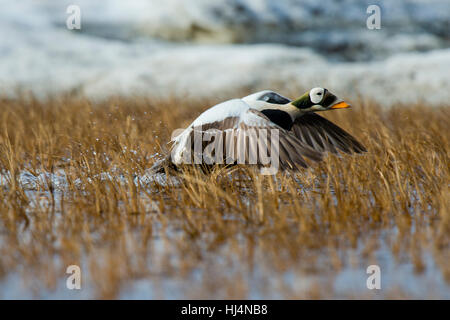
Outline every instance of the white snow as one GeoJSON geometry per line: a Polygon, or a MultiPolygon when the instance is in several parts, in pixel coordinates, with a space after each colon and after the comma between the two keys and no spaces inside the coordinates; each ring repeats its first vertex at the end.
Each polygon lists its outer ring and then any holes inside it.
{"type": "Polygon", "coordinates": [[[281,93],[296,92],[300,94],[313,87],[326,87],[344,98],[367,97],[386,105],[423,101],[427,106],[450,102],[450,93],[447,89],[450,83],[450,59],[449,40],[450,2],[446,0],[428,0],[378,1],[382,8],[382,29],[373,31],[365,27],[366,14],[365,10],[371,1],[318,1],[231,0],[227,1],[137,0],[122,1],[118,0],[38,1],[28,0],[16,1],[0,0],[0,95],[14,96],[19,93],[29,91],[41,98],[51,94],[70,93],[101,100],[112,95],[163,97],[174,95],[185,97],[211,97],[229,99],[236,96],[236,92],[273,89],[281,93]],[[81,32],[67,30],[65,24],[67,4],[80,4],[82,28],[81,32]],[[189,42],[168,42],[160,39],[189,42]]]}

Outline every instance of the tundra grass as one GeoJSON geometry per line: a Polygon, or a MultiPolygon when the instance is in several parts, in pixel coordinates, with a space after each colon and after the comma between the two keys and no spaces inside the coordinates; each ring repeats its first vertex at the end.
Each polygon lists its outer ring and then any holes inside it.
{"type": "Polygon", "coordinates": [[[197,169],[185,169],[174,177],[148,176],[148,169],[164,152],[172,131],[186,126],[202,111],[217,101],[152,100],[115,98],[98,103],[78,98],[62,97],[41,101],[25,98],[0,100],[0,297],[12,296],[9,291],[20,285],[26,297],[142,298],[446,298],[450,298],[450,171],[449,167],[450,107],[431,108],[420,104],[385,109],[369,101],[351,101],[354,109],[332,111],[321,114],[356,136],[368,148],[368,153],[356,156],[326,156],[324,161],[296,174],[259,175],[257,171],[245,168],[217,169],[208,175],[197,169]],[[82,289],[76,292],[65,289],[68,265],[79,265],[82,272],[82,289]],[[382,280],[381,290],[368,290],[366,268],[370,265],[380,265],[382,280]]]}

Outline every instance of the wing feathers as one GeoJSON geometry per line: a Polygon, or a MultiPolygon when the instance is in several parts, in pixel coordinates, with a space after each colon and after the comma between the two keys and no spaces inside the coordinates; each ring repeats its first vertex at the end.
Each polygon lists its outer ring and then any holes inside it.
{"type": "MultiPolygon", "coordinates": [[[[295,137],[293,133],[283,129],[268,119],[265,115],[258,111],[250,108],[239,117],[235,116],[226,118],[220,121],[216,121],[209,123],[196,124],[196,126],[190,127],[190,131],[186,133],[189,136],[185,139],[180,139],[175,143],[182,143],[184,146],[176,146],[176,150],[181,152],[191,154],[186,158],[198,162],[201,154],[209,144],[213,143],[219,138],[223,143],[219,146],[222,148],[221,160],[223,164],[238,163],[265,165],[269,164],[260,162],[261,153],[265,153],[267,159],[274,159],[270,156],[278,156],[279,164],[282,169],[294,169],[298,166],[304,167],[308,166],[305,157],[318,162],[322,157],[321,153],[313,149],[295,137]],[[278,150],[273,148],[271,139],[273,130],[278,130],[279,143],[278,150]],[[207,136],[216,136],[212,139],[208,139],[204,140],[203,136],[206,132],[211,133],[207,136]],[[196,140],[201,139],[198,143],[196,148],[196,140]]],[[[213,158],[217,153],[216,148],[211,148],[215,150],[211,155],[213,158]]],[[[178,155],[177,158],[186,159],[185,156],[178,155]]],[[[215,163],[220,163],[217,158],[215,163]]]]}
{"type": "Polygon", "coordinates": [[[314,149],[322,152],[327,151],[333,153],[338,153],[337,149],[350,154],[354,152],[356,153],[367,152],[366,148],[351,135],[328,120],[316,114],[312,113],[303,116],[296,120],[291,130],[297,138],[314,149]]]}
{"type": "Polygon", "coordinates": [[[269,163],[261,162],[261,152],[268,160],[277,155],[281,169],[294,169],[308,166],[306,159],[320,161],[324,152],[338,153],[338,150],[347,153],[360,153],[366,151],[365,147],[351,135],[328,120],[316,114],[307,114],[297,119],[290,131],[284,129],[274,123],[261,112],[254,109],[246,109],[240,114],[227,117],[223,119],[207,123],[196,122],[188,128],[183,139],[179,138],[175,141],[174,148],[178,153],[176,159],[186,159],[181,153],[189,153],[192,163],[198,163],[202,161],[202,153],[204,158],[204,150],[212,149],[210,156],[215,157],[215,163],[232,164],[249,164],[266,165],[269,163]],[[271,137],[274,130],[278,130],[278,150],[272,146],[271,137]],[[217,143],[217,148],[207,147],[212,143],[217,143]],[[209,138],[204,140],[205,133],[209,138]],[[196,145],[196,140],[201,139],[196,145]]]}

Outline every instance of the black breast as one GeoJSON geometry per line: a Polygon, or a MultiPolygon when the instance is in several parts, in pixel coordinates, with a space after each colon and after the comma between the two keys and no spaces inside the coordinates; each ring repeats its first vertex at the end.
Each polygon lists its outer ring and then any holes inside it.
{"type": "Polygon", "coordinates": [[[291,117],[287,112],[275,109],[268,109],[260,111],[265,115],[273,122],[283,128],[283,129],[290,130],[293,124],[292,118],[291,117]]]}

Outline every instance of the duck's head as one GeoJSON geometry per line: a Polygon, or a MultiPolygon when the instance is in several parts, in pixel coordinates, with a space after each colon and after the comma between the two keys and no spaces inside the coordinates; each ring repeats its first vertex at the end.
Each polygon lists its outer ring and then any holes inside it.
{"type": "Polygon", "coordinates": [[[291,104],[298,108],[303,112],[309,112],[324,111],[334,109],[348,108],[351,106],[345,102],[337,97],[325,88],[316,87],[310,90],[297,99],[291,102],[291,104]]]}

